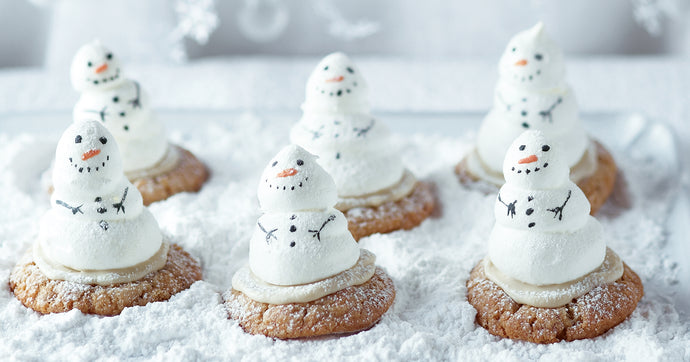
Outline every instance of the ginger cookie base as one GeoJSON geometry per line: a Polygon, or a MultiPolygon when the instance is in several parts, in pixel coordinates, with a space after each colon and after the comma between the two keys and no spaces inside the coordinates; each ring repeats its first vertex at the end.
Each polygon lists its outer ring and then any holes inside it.
{"type": "Polygon", "coordinates": [[[225,305],[229,313],[229,318],[237,320],[242,328],[250,334],[262,334],[269,337],[284,339],[302,338],[341,333],[350,333],[368,329],[378,322],[383,315],[392,305],[395,298],[395,288],[393,282],[384,271],[377,267],[373,277],[363,284],[349,287],[311,302],[273,305],[254,301],[239,291],[232,289],[224,294],[225,305]]]}
{"type": "Polygon", "coordinates": [[[436,204],[435,193],[431,184],[424,182],[417,182],[411,193],[407,196],[397,201],[387,202],[375,207],[366,207],[349,209],[343,212],[348,221],[348,227],[353,236],[356,240],[369,235],[377,233],[387,233],[401,229],[408,230],[414,228],[431,215],[435,208],[436,204]]]}
{"type": "MultiPolygon", "coordinates": [[[[590,203],[591,207],[590,215],[594,215],[602,207],[612,192],[616,179],[617,167],[613,158],[606,148],[597,141],[591,140],[595,145],[597,156],[597,166],[595,172],[591,175],[577,182],[578,187],[582,190],[590,203]]],[[[470,186],[488,194],[496,191],[499,186],[482,180],[470,172],[467,163],[467,155],[455,166],[455,172],[460,182],[465,185],[470,186]]]]}
{"type": "Polygon", "coordinates": [[[598,142],[594,141],[596,146],[597,154],[597,169],[593,174],[577,182],[578,187],[582,190],[590,203],[591,207],[590,215],[594,215],[600,209],[612,193],[616,179],[617,171],[617,167],[613,158],[606,148],[598,142]]]}
{"type": "Polygon", "coordinates": [[[142,196],[144,205],[148,205],[154,202],[166,199],[174,194],[182,192],[196,192],[200,190],[202,186],[209,176],[209,172],[205,165],[200,161],[189,151],[179,146],[173,145],[169,147],[175,147],[180,156],[177,165],[172,170],[156,175],[140,178],[130,180],[135,187],[139,190],[142,196]]]}
{"type": "Polygon", "coordinates": [[[511,299],[501,288],[485,276],[483,264],[481,261],[472,271],[466,284],[468,301],[477,311],[476,322],[494,335],[537,343],[554,343],[563,340],[569,341],[597,337],[622,322],[633,312],[644,293],[640,278],[625,263],[623,275],[615,282],[597,287],[586,294],[574,299],[564,306],[556,308],[541,308],[520,304],[511,299]]]}
{"type": "Polygon", "coordinates": [[[142,306],[151,302],[164,301],[180,291],[187,289],[196,281],[201,280],[202,276],[201,268],[197,261],[178,245],[171,244],[165,266],[160,270],[150,273],[140,280],[108,286],[82,284],[60,280],[49,280],[30,259],[24,260],[15,266],[11,273],[9,282],[11,290],[19,301],[27,307],[44,314],[66,312],[73,309],[77,309],[86,314],[96,314],[106,316],[119,315],[125,307],[142,306]]]}

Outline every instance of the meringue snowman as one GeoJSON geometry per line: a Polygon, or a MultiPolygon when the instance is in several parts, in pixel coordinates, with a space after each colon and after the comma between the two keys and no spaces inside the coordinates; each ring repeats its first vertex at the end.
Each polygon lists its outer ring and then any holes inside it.
{"type": "Polygon", "coordinates": [[[566,166],[572,168],[579,164],[583,167],[574,168],[571,176],[576,182],[594,172],[595,152],[580,120],[575,97],[571,89],[564,81],[565,67],[562,51],[544,30],[544,25],[540,22],[530,29],[520,32],[511,39],[499,63],[499,81],[495,90],[493,107],[483,121],[477,137],[476,151],[469,159],[469,170],[472,174],[498,185],[502,185],[504,181],[501,174],[503,159],[509,146],[516,137],[526,130],[540,130],[550,139],[554,147],[560,150],[566,166]]]}
{"type": "Polygon", "coordinates": [[[604,260],[606,253],[606,246],[601,225],[596,219],[589,215],[590,205],[582,191],[569,178],[569,168],[559,144],[555,143],[543,131],[525,131],[509,147],[502,167],[506,182],[499,191],[494,210],[496,222],[489,239],[489,259],[497,269],[509,277],[531,285],[539,286],[563,283],[577,279],[598,268],[604,260]]]}
{"type": "Polygon", "coordinates": [[[350,268],[356,264],[360,256],[360,250],[356,242],[348,230],[348,225],[344,215],[333,207],[337,199],[335,184],[333,180],[317,162],[317,158],[299,146],[290,145],[279,152],[270,162],[262,174],[258,189],[258,199],[264,215],[260,217],[250,242],[249,265],[252,273],[266,283],[283,286],[311,283],[330,277],[350,268]]]}
{"type": "Polygon", "coordinates": [[[83,281],[83,273],[125,269],[146,262],[165,247],[157,222],[149,211],[143,206],[141,193],[124,177],[122,160],[113,135],[99,121],[83,121],[71,125],[63,134],[58,144],[54,162],[53,179],[54,191],[51,198],[51,208],[41,220],[38,240],[34,248],[34,258],[41,271],[51,279],[68,279],[75,275],[83,281]]]}
{"type": "Polygon", "coordinates": [[[71,65],[71,79],[73,87],[82,94],[73,111],[74,121],[96,120],[106,126],[116,139],[120,148],[125,172],[130,173],[151,168],[162,161],[169,149],[163,124],[158,120],[150,107],[148,96],[137,82],[123,77],[119,59],[98,41],[94,41],[81,47],[76,54],[71,65]]]}
{"type": "MultiPolygon", "coordinates": [[[[389,188],[398,188],[396,194],[398,199],[408,194],[414,186],[414,177],[404,170],[401,158],[389,139],[391,134],[386,126],[370,115],[367,84],[356,66],[344,53],[331,53],[320,61],[308,79],[305,102],[302,106],[303,116],[292,129],[290,137],[292,142],[319,156],[318,162],[335,180],[339,199],[356,197],[373,194],[389,188]]],[[[338,208],[342,210],[348,209],[339,203],[338,208]]]]}

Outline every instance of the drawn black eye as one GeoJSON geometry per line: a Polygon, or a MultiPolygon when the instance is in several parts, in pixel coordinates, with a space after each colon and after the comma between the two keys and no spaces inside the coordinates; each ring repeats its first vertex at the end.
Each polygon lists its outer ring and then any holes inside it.
{"type": "Polygon", "coordinates": [[[115,96],[114,98],[113,96],[113,102],[115,103],[119,102],[119,97],[115,96]]]}
{"type": "Polygon", "coordinates": [[[92,67],[93,63],[92,65],[92,62],[89,61],[87,64],[88,67],[92,67]]]}
{"type": "Polygon", "coordinates": [[[277,161],[274,161],[271,166],[273,167],[277,165],[277,161]]]}
{"type": "Polygon", "coordinates": [[[125,112],[121,112],[118,114],[122,117],[125,117],[126,113],[125,112]]]}
{"type": "Polygon", "coordinates": [[[353,74],[354,72],[354,70],[350,67],[348,67],[346,68],[349,73],[353,74]]]}
{"type": "Polygon", "coordinates": [[[299,158],[296,162],[296,163],[298,166],[302,166],[304,163],[304,161],[300,159],[299,158]]]}
{"type": "Polygon", "coordinates": [[[112,53],[108,53],[106,56],[107,59],[110,60],[112,59],[112,53]]]}
{"type": "Polygon", "coordinates": [[[535,59],[539,61],[541,61],[543,58],[542,54],[538,53],[535,54],[535,59]]]}
{"type": "Polygon", "coordinates": [[[526,147],[526,145],[521,145],[519,148],[520,151],[524,151],[526,147]]]}
{"type": "Polygon", "coordinates": [[[102,144],[106,144],[107,142],[107,138],[105,137],[100,137],[99,140],[102,144]]]}
{"type": "Polygon", "coordinates": [[[82,142],[82,137],[81,135],[77,135],[75,138],[75,143],[77,143],[77,144],[82,142]]]}
{"type": "Polygon", "coordinates": [[[542,147],[542,151],[546,152],[550,150],[550,146],[546,145],[543,145],[542,147]]]}
{"type": "Polygon", "coordinates": [[[513,52],[516,52],[516,47],[514,47],[510,50],[513,52]]]}
{"type": "Polygon", "coordinates": [[[329,68],[329,66],[326,66],[322,69],[325,71],[327,71],[329,68]]]}

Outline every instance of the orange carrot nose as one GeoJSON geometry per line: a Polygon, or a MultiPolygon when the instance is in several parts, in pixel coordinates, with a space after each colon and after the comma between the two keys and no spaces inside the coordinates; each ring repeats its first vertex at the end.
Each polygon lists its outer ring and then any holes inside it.
{"type": "Polygon", "coordinates": [[[82,155],[81,159],[85,161],[99,154],[100,154],[101,151],[98,149],[93,149],[86,152],[82,155]]]}
{"type": "Polygon", "coordinates": [[[293,176],[297,174],[299,172],[294,168],[289,168],[280,172],[275,176],[278,177],[284,177],[293,176]]]}
{"type": "Polygon", "coordinates": [[[104,63],[104,64],[95,69],[95,73],[98,74],[99,74],[107,70],[108,68],[108,67],[107,63],[104,63]]]}
{"type": "Polygon", "coordinates": [[[523,66],[527,65],[527,61],[526,59],[522,59],[513,64],[516,66],[523,66]]]}
{"type": "Polygon", "coordinates": [[[519,160],[518,163],[518,164],[522,164],[531,163],[538,161],[538,159],[536,155],[531,155],[527,157],[519,160]]]}
{"type": "Polygon", "coordinates": [[[341,82],[344,78],[344,76],[336,76],[338,77],[329,78],[331,79],[326,79],[325,83],[326,82],[341,82]]]}

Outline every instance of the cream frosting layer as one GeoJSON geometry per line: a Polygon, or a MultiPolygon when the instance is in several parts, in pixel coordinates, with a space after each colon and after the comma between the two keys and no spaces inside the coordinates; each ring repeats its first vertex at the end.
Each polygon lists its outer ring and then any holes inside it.
{"type": "Polygon", "coordinates": [[[269,163],[261,177],[258,190],[259,203],[265,214],[259,218],[250,242],[249,263],[252,273],[265,282],[276,285],[296,285],[314,282],[335,275],[353,266],[357,261],[360,254],[358,246],[348,229],[348,223],[344,215],[333,207],[337,199],[334,180],[317,164],[315,156],[298,146],[290,145],[281,150],[269,163]]]}
{"type": "Polygon", "coordinates": [[[160,249],[162,238],[157,222],[143,205],[142,196],[123,174],[122,165],[116,142],[110,132],[97,121],[75,122],[66,130],[58,143],[54,164],[53,179],[54,191],[51,197],[51,209],[41,218],[38,242],[41,252],[53,262],[73,270],[106,270],[127,268],[145,262],[160,249]]]}
{"type": "Polygon", "coordinates": [[[503,167],[506,184],[501,187],[496,200],[494,212],[496,223],[489,238],[489,259],[503,274],[531,285],[559,284],[579,278],[598,267],[604,259],[606,248],[602,228],[598,221],[589,215],[590,205],[584,194],[568,177],[569,170],[562,158],[558,148],[541,131],[526,131],[514,141],[506,154],[503,167]]]}
{"type": "Polygon", "coordinates": [[[166,265],[169,247],[169,243],[163,242],[157,252],[147,260],[133,266],[119,269],[99,270],[76,270],[65,266],[53,260],[43,252],[40,243],[37,243],[32,250],[33,260],[43,274],[50,279],[55,280],[64,280],[84,284],[92,284],[105,286],[129,282],[141,279],[152,272],[162,269],[166,265]]]}
{"type": "Polygon", "coordinates": [[[405,170],[401,180],[393,186],[389,187],[371,194],[351,197],[339,197],[335,208],[343,212],[353,208],[364,207],[375,207],[387,202],[395,202],[405,197],[411,193],[417,183],[417,178],[409,170],[405,170]]]}
{"type": "Polygon", "coordinates": [[[350,268],[330,277],[306,284],[285,286],[270,284],[253,274],[249,266],[245,266],[235,273],[232,279],[233,288],[243,293],[253,300],[264,303],[273,304],[304,303],[319,299],[353,285],[360,285],[368,281],[373,275],[375,271],[375,255],[368,250],[360,249],[360,255],[355,265],[350,268]]]}
{"type": "Polygon", "coordinates": [[[510,41],[499,63],[500,78],[494,95],[494,106],[485,118],[479,131],[477,139],[477,154],[485,166],[495,173],[500,172],[504,156],[511,142],[525,130],[539,130],[544,132],[555,146],[559,148],[568,167],[573,167],[581,160],[589,144],[587,135],[578,115],[577,103],[572,91],[564,80],[565,67],[561,50],[545,33],[543,24],[539,23],[535,27],[519,33],[510,41]]]}
{"type": "Polygon", "coordinates": [[[138,170],[135,170],[124,172],[128,179],[133,180],[151,177],[153,177],[167,173],[177,167],[180,159],[180,150],[178,146],[171,144],[169,144],[164,156],[159,162],[147,168],[138,170]]]}
{"type": "Polygon", "coordinates": [[[615,252],[607,248],[605,258],[599,267],[587,274],[577,279],[563,283],[538,286],[526,283],[506,275],[487,258],[483,260],[484,269],[486,277],[495,283],[517,303],[544,308],[555,308],[560,307],[587,293],[596,287],[612,283],[619,279],[623,274],[624,270],[622,262],[615,252]]]}

